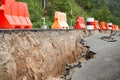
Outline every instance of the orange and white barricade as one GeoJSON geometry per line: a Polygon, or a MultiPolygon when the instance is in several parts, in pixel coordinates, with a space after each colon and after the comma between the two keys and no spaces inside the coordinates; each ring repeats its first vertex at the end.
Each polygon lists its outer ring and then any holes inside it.
{"type": "Polygon", "coordinates": [[[109,28],[108,29],[112,30],[112,23],[108,23],[109,28]]]}
{"type": "Polygon", "coordinates": [[[93,30],[94,28],[94,18],[87,18],[87,29],[89,30],[93,30]]]}
{"type": "Polygon", "coordinates": [[[55,14],[54,18],[54,22],[52,26],[52,29],[69,29],[69,27],[67,23],[66,15],[67,14],[62,12],[56,11],[55,14]]]}
{"type": "Polygon", "coordinates": [[[100,23],[100,28],[101,30],[105,30],[106,29],[105,24],[104,20],[103,22],[102,20],[100,23]]]}
{"type": "Polygon", "coordinates": [[[76,21],[76,23],[74,27],[76,29],[86,29],[86,27],[84,21],[84,17],[78,17],[76,21]]]}
{"type": "Polygon", "coordinates": [[[94,20],[94,29],[97,29],[95,30],[100,29],[99,26],[98,20],[94,20]]]}

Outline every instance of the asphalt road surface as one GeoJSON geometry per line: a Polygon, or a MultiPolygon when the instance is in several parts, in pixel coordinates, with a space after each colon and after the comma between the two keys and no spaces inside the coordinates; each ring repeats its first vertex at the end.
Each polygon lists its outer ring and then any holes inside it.
{"type": "Polygon", "coordinates": [[[114,39],[118,41],[114,42],[109,42],[102,40],[101,39],[102,36],[108,36],[105,34],[97,34],[90,37],[85,38],[85,43],[90,46],[90,50],[96,53],[95,57],[92,59],[83,63],[82,62],[82,67],[76,72],[75,73],[72,78],[72,80],[120,80],[120,32],[117,32],[117,35],[113,37],[115,38],[114,39]]]}

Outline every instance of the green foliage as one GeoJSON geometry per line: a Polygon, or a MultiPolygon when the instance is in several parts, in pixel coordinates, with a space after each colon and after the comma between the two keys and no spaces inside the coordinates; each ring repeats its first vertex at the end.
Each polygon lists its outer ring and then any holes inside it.
{"type": "Polygon", "coordinates": [[[87,16],[87,12],[86,14],[83,9],[77,5],[76,4],[74,0],[65,0],[67,1],[63,0],[49,0],[49,2],[47,6],[47,16],[51,17],[48,19],[51,20],[52,18],[52,22],[54,17],[54,12],[57,11],[59,11],[67,13],[68,24],[69,23],[70,25],[70,19],[74,19],[73,20],[74,23],[76,19],[76,17],[81,16],[87,16]],[[71,12],[72,9],[72,14],[71,12]]]}
{"type": "Polygon", "coordinates": [[[119,25],[120,25],[120,0],[113,0],[109,1],[109,9],[112,14],[111,18],[110,16],[111,21],[119,25]]]}
{"type": "MultiPolygon", "coordinates": [[[[114,0],[108,1],[110,0],[48,0],[47,5],[45,19],[46,17],[46,23],[49,28],[51,27],[54,19],[54,15],[55,11],[59,11],[67,13],[67,21],[70,26],[70,22],[71,18],[73,20],[73,24],[75,24],[76,19],[78,16],[82,16],[85,17],[85,21],[87,17],[95,17],[95,19],[97,19],[101,21],[112,22],[116,24],[119,24],[120,26],[120,20],[119,16],[120,17],[119,13],[114,13],[115,9],[119,11],[120,12],[119,8],[120,6],[120,1],[118,0],[114,0]],[[113,6],[112,1],[115,1],[116,1],[116,4],[114,5],[113,6]],[[72,15],[71,13],[72,10],[72,15]],[[116,7],[117,5],[117,9],[116,7]]],[[[22,1],[28,3],[28,4],[30,15],[31,20],[33,23],[34,28],[41,28],[42,24],[43,26],[43,22],[42,18],[44,14],[44,9],[42,7],[42,0],[16,0],[18,1],[22,1]]]]}

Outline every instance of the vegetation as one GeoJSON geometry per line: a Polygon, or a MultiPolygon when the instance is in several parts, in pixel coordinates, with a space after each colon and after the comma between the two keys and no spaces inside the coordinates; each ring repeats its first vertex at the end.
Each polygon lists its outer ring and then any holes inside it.
{"type": "Polygon", "coordinates": [[[30,17],[33,23],[34,28],[38,28],[38,27],[40,28],[43,24],[42,16],[43,18],[45,15],[46,20],[46,22],[47,26],[51,27],[54,19],[54,13],[55,11],[59,11],[66,12],[67,14],[67,19],[69,26],[70,24],[70,19],[73,19],[73,26],[75,22],[75,21],[78,16],[83,16],[85,19],[85,21],[87,17],[95,17],[93,18],[100,20],[98,21],[102,21],[111,22],[115,24],[120,25],[120,9],[119,11],[120,4],[120,0],[47,0],[47,5],[45,9],[45,11],[44,10],[42,6],[42,1],[44,0],[16,0],[18,1],[22,1],[28,3],[29,10],[31,17],[30,17]],[[45,14],[43,13],[45,12],[45,14]]]}

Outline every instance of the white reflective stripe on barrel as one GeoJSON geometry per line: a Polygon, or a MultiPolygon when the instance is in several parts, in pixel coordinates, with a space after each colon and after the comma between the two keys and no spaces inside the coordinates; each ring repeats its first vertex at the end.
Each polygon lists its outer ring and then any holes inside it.
{"type": "Polygon", "coordinates": [[[94,22],[94,18],[87,18],[87,22],[94,22]]]}

